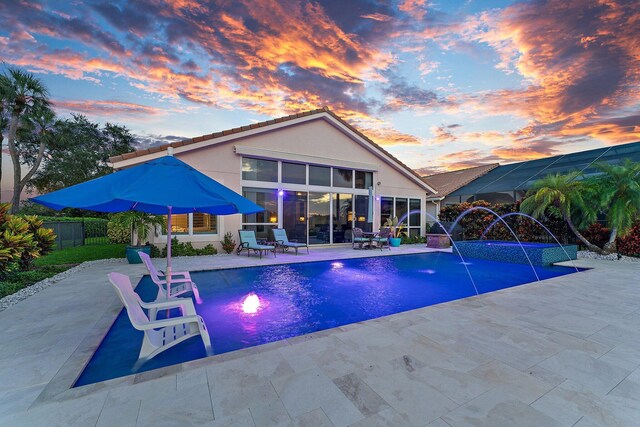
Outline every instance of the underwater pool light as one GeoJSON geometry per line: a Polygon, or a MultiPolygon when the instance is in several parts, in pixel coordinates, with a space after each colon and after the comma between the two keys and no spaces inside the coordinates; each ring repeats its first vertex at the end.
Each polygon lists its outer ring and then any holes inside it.
{"type": "Polygon", "coordinates": [[[260,307],[261,303],[259,297],[254,293],[250,293],[244,300],[242,304],[242,312],[249,314],[253,314],[257,312],[260,307]]]}

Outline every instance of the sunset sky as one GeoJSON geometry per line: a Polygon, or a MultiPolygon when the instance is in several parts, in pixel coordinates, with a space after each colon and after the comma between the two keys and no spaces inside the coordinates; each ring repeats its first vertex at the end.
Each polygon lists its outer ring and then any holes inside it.
{"type": "Polygon", "coordinates": [[[334,111],[413,168],[430,172],[494,162],[506,163],[640,140],[640,9],[636,0],[475,1],[379,0],[304,1],[272,0],[222,0],[50,1],[0,0],[0,59],[7,65],[21,66],[36,74],[48,86],[57,112],[63,116],[75,111],[101,122],[110,121],[128,126],[144,145],[178,140],[324,106],[334,111]]]}

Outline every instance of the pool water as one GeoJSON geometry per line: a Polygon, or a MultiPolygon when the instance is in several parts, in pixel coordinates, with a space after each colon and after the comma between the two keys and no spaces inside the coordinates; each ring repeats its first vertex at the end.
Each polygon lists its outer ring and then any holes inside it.
{"type": "MultiPolygon", "coordinates": [[[[206,322],[215,355],[335,327],[475,295],[475,290],[459,257],[450,253],[429,253],[277,265],[198,272],[191,274],[198,286],[203,303],[195,308],[206,322]],[[246,313],[242,303],[251,292],[258,296],[260,305],[255,313],[246,313]]],[[[135,372],[133,368],[137,359],[143,334],[132,327],[123,309],[75,384],[79,386],[206,357],[204,347],[199,337],[195,337],[164,352],[147,362],[135,372]]],[[[477,259],[464,259],[480,294],[535,281],[531,266],[477,259]]],[[[158,289],[146,275],[135,289],[144,301],[153,301],[158,289]]],[[[535,267],[540,279],[549,278],[577,272],[574,268],[558,267],[535,267]]]]}

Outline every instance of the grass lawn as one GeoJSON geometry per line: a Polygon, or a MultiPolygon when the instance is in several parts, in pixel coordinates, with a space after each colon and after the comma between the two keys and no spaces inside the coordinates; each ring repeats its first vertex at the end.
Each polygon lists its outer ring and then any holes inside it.
{"type": "Polygon", "coordinates": [[[56,265],[76,265],[86,261],[114,258],[124,258],[125,254],[125,244],[103,244],[101,245],[91,245],[79,246],[56,250],[43,257],[36,259],[34,264],[38,267],[56,265]]]}
{"type": "Polygon", "coordinates": [[[13,274],[4,280],[0,281],[0,298],[14,293],[41,280],[51,277],[72,267],[86,261],[113,258],[124,258],[125,248],[126,244],[104,244],[100,245],[88,245],[56,250],[45,256],[35,260],[35,268],[32,270],[13,274]]]}

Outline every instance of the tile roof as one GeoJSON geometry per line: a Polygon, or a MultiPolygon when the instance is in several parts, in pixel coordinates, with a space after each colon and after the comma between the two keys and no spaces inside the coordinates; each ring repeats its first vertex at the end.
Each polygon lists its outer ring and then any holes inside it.
{"type": "Polygon", "coordinates": [[[109,162],[114,163],[150,154],[158,153],[164,151],[169,147],[177,148],[200,142],[207,140],[211,140],[225,136],[239,133],[280,123],[308,116],[324,113],[328,114],[363,139],[372,145],[398,164],[413,176],[424,182],[430,187],[429,183],[423,180],[421,176],[394,156],[350,124],[326,107],[321,108],[290,115],[235,128],[229,129],[179,141],[139,150],[121,155],[110,157],[109,162]]]}
{"type": "Polygon", "coordinates": [[[437,196],[443,197],[455,191],[463,186],[484,175],[500,165],[497,163],[484,165],[437,174],[421,177],[425,182],[438,191],[437,196]]]}

